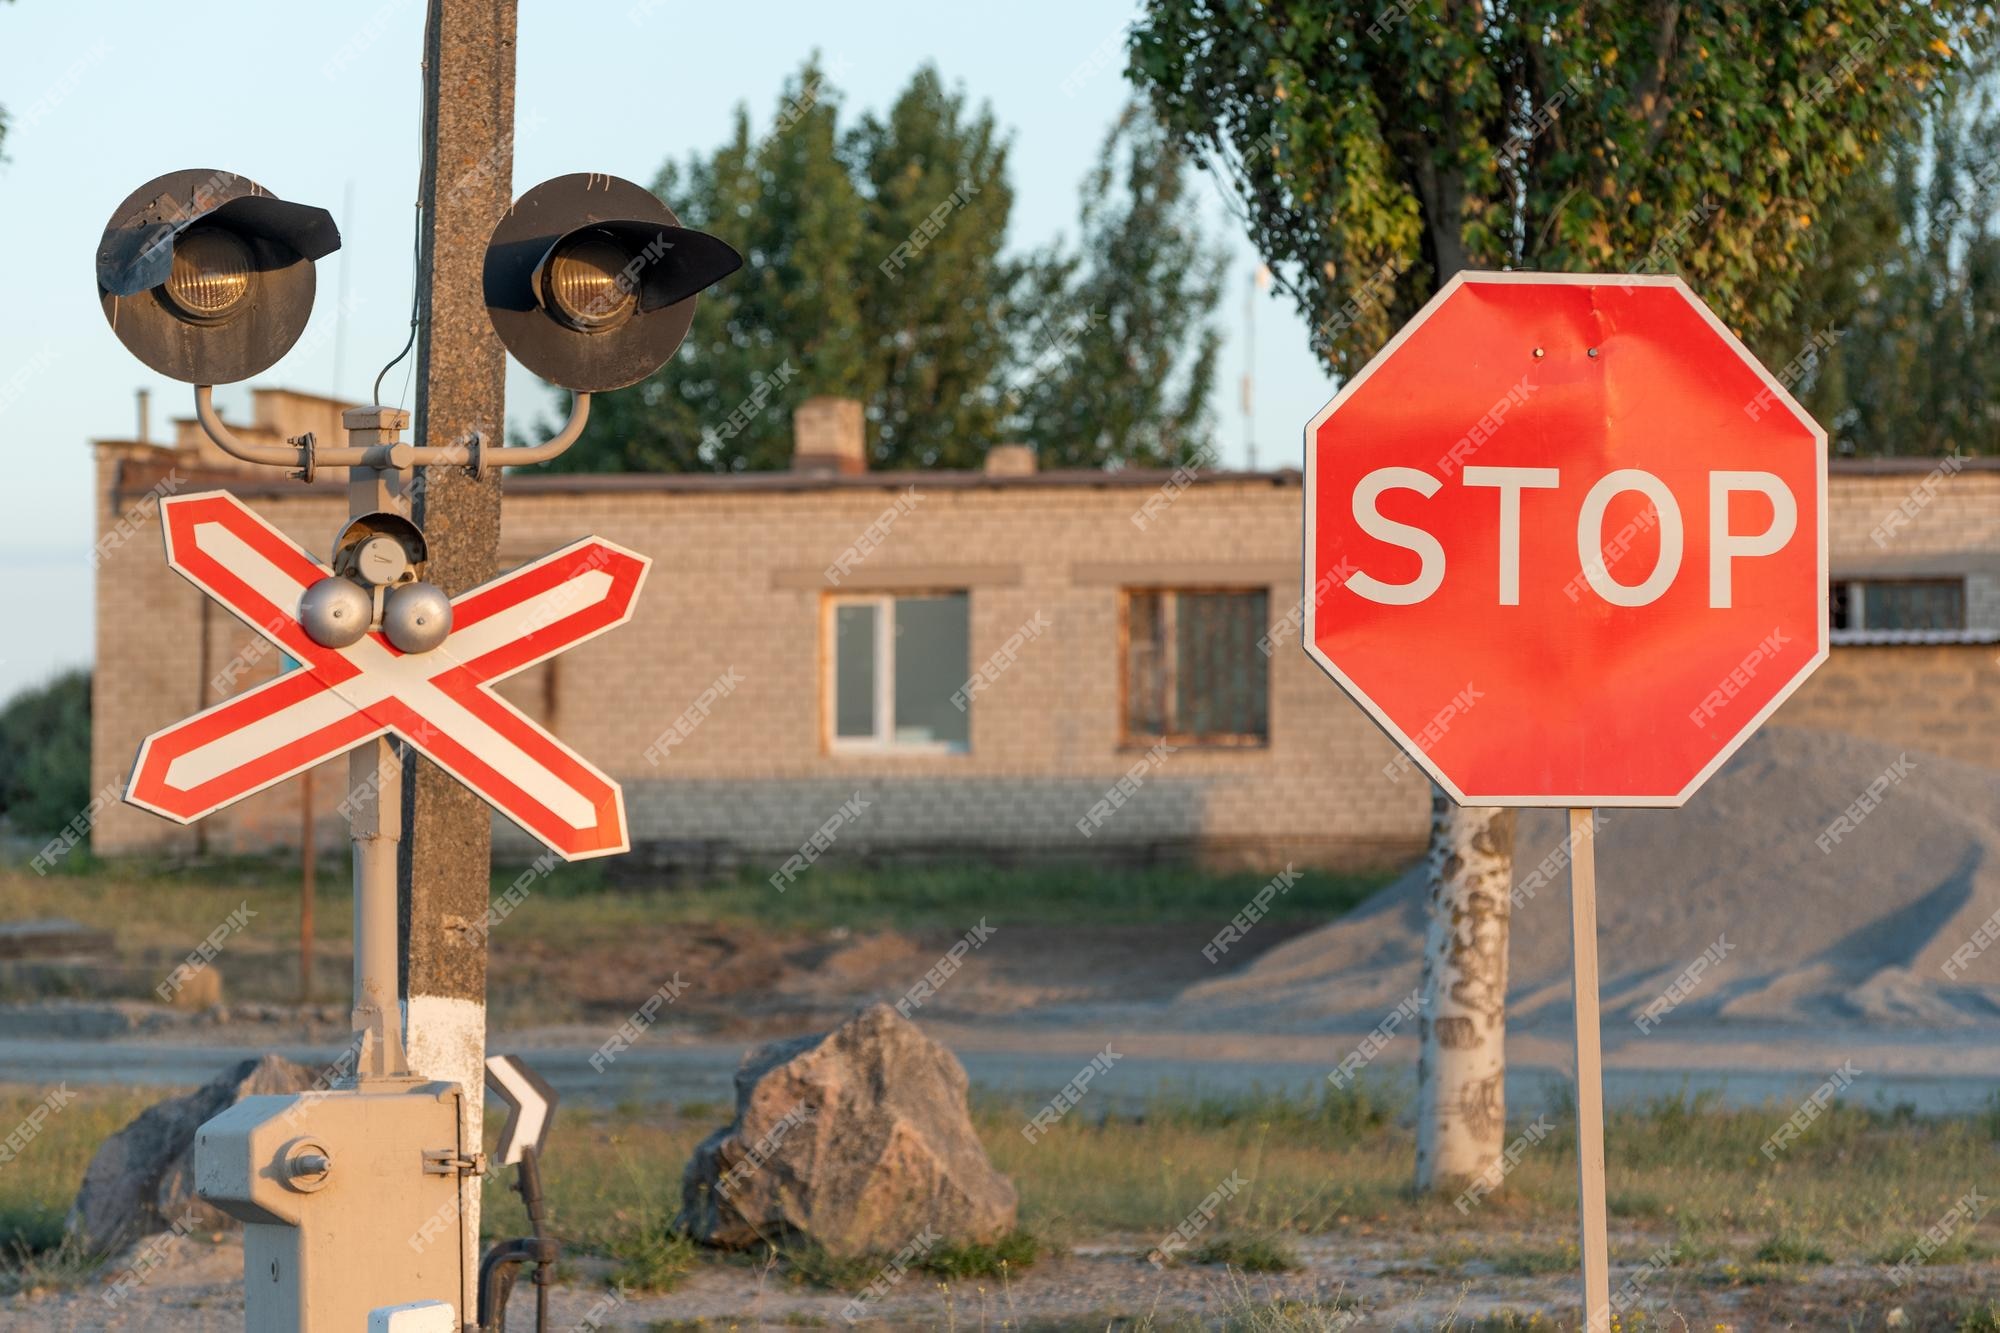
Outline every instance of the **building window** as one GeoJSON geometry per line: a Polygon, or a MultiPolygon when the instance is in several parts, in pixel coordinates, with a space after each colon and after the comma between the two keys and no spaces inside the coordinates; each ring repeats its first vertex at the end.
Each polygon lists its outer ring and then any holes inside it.
{"type": "Polygon", "coordinates": [[[1958,631],[1966,629],[1965,585],[1963,579],[1932,579],[1924,580],[1838,580],[1832,584],[1830,601],[1831,629],[1838,631],[1958,631]]]}
{"type": "Polygon", "coordinates": [[[969,712],[954,701],[969,677],[969,599],[964,592],[895,596],[841,596],[828,599],[827,707],[830,749],[847,752],[957,753],[969,748],[969,712]]]}
{"type": "Polygon", "coordinates": [[[1124,596],[1123,739],[1126,744],[1149,744],[1162,740],[1177,744],[1232,746],[1262,745],[1268,742],[1268,659],[1257,647],[1268,626],[1266,590],[1190,591],[1128,589],[1124,596]]]}

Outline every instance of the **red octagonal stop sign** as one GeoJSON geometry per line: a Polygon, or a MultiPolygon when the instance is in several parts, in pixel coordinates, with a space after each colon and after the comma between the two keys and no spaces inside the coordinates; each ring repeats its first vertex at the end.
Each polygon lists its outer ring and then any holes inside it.
{"type": "Polygon", "coordinates": [[[1306,650],[1460,803],[1496,805],[1679,806],[1828,654],[1825,432],[1677,277],[1464,273],[1453,279],[1314,419],[1306,431],[1306,650]]]}

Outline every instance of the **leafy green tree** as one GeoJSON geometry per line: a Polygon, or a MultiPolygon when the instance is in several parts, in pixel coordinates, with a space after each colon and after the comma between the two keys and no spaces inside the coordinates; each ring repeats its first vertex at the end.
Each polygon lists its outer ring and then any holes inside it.
{"type": "Polygon", "coordinates": [[[993,390],[1010,353],[1011,299],[1020,269],[1001,255],[1013,196],[1006,172],[1007,147],[987,108],[969,116],[963,95],[948,91],[934,68],[921,69],[885,117],[866,116],[844,142],[848,168],[863,190],[866,244],[857,276],[869,416],[876,458],[898,466],[974,467],[998,436],[1002,403],[993,390]]]}
{"type": "Polygon", "coordinates": [[[1201,457],[1210,437],[1209,404],[1221,335],[1210,319],[1220,299],[1224,256],[1202,239],[1189,160],[1146,107],[1133,106],[1115,124],[1083,191],[1081,244],[1076,254],[1052,251],[1026,277],[1021,357],[1013,373],[1014,438],[1035,445],[1043,466],[1101,467],[1113,462],[1174,465],[1201,457]]]}
{"type": "MultiPolygon", "coordinates": [[[[1995,6],[1967,1],[1826,0],[1744,5],[1727,0],[1556,0],[1536,6],[1384,0],[1149,0],[1131,43],[1130,71],[1172,131],[1232,182],[1251,238],[1311,324],[1313,346],[1334,372],[1354,372],[1452,275],[1464,267],[1680,272],[1730,323],[1752,338],[1795,328],[1799,284],[1814,260],[1817,230],[1844,185],[1892,136],[1909,129],[1940,82],[1990,42],[1995,6]]],[[[1448,1189],[1498,1162],[1504,1130],[1504,988],[1513,825],[1510,811],[1456,808],[1438,792],[1434,804],[1419,1105],[1418,1187],[1448,1189]]]]}
{"type": "Polygon", "coordinates": [[[1837,202],[1819,261],[1801,289],[1798,327],[1760,347],[1769,364],[1786,368],[1800,380],[1799,395],[1828,429],[1836,449],[1846,454],[1939,456],[1948,452],[2000,454],[2000,259],[2000,239],[1994,225],[2000,198],[2000,87],[1990,80],[1949,87],[1916,131],[1893,138],[1875,165],[1837,202]]]}
{"type": "Polygon", "coordinates": [[[20,692],[0,710],[0,813],[16,831],[31,834],[54,834],[85,809],[90,800],[90,673],[80,669],[59,674],[43,685],[20,692]]]}
{"type": "Polygon", "coordinates": [[[1011,438],[1041,443],[1051,464],[1153,461],[1190,455],[1204,445],[1216,339],[1206,322],[1216,302],[1215,258],[1202,248],[1180,153],[1145,116],[1127,117],[1086,190],[1082,258],[1055,251],[1017,260],[1003,248],[1012,202],[1005,138],[986,106],[975,110],[931,68],[921,68],[887,111],[841,129],[838,95],[815,60],[785,85],[773,125],[759,137],[741,110],[727,145],[664,170],[654,188],[688,224],[714,231],[745,254],[745,268],[702,296],[690,335],[676,359],[640,386],[596,398],[585,438],[557,464],[573,470],[730,471],[786,467],[791,455],[791,409],[815,393],[859,397],[866,405],[874,467],[976,467],[990,445],[1011,438]]]}
{"type": "Polygon", "coordinates": [[[722,471],[785,467],[790,455],[790,408],[814,393],[863,394],[867,382],[856,272],[868,247],[859,195],[839,154],[838,96],[815,59],[784,87],[774,125],[762,137],[752,137],[747,111],[739,109],[731,140],[712,154],[664,168],[654,188],[687,224],[720,234],[745,256],[745,267],[701,297],[690,333],[678,355],[661,372],[628,389],[595,397],[586,435],[556,466],[578,471],[722,471]]]}

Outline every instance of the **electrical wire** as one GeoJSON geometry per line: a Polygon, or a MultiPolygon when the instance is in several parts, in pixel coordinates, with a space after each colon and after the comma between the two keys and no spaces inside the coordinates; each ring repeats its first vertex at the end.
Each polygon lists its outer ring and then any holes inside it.
{"type": "MultiPolygon", "coordinates": [[[[423,191],[432,169],[431,99],[429,95],[431,75],[430,64],[431,46],[437,7],[427,3],[423,45],[424,58],[420,65],[420,162],[418,198],[415,204],[417,217],[414,230],[409,335],[404,347],[379,372],[371,392],[371,402],[381,405],[381,386],[388,373],[408,356],[417,341],[421,308],[421,287],[424,223],[423,191]]],[[[399,404],[407,398],[410,378],[407,373],[399,404]]]]}

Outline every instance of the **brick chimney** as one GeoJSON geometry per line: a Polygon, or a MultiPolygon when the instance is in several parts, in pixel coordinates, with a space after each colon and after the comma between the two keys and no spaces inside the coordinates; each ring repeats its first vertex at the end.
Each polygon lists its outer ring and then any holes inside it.
{"type": "Polygon", "coordinates": [[[795,409],[793,471],[828,472],[840,475],[860,474],[867,470],[863,405],[856,399],[832,396],[816,396],[806,400],[795,409]]]}
{"type": "Polygon", "coordinates": [[[1033,447],[1026,444],[1012,443],[995,445],[990,447],[984,461],[984,472],[990,476],[1024,476],[1036,474],[1037,460],[1033,447]]]}

